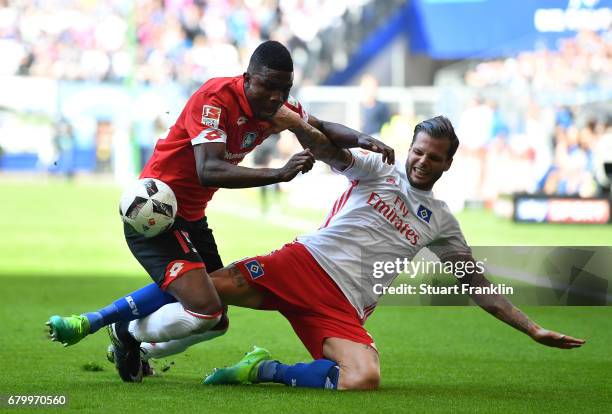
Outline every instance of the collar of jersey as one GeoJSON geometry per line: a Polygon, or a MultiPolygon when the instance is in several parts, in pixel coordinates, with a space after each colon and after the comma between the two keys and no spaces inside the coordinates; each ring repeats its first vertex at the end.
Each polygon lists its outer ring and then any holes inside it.
{"type": "Polygon", "coordinates": [[[238,79],[235,85],[239,99],[239,104],[242,110],[248,119],[253,117],[253,113],[245,94],[244,89],[244,80],[243,76],[237,76],[238,79]]]}
{"type": "Polygon", "coordinates": [[[415,187],[411,185],[409,181],[407,181],[407,184],[408,190],[423,196],[432,197],[433,195],[433,191],[431,190],[422,190],[415,187]]]}

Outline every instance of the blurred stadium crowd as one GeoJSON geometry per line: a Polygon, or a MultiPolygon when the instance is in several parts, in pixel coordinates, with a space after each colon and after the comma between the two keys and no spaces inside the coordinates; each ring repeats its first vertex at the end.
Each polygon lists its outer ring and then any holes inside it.
{"type": "MultiPolygon", "coordinates": [[[[377,22],[402,1],[348,0],[147,0],[99,2],[86,0],[0,0],[0,76],[40,77],[71,81],[86,81],[112,84],[179,85],[189,92],[211,77],[236,75],[244,70],[251,52],[261,41],[269,38],[281,41],[291,49],[296,65],[296,87],[322,82],[333,68],[345,64],[353,45],[341,51],[330,49],[337,41],[354,42],[364,37],[354,32],[370,30],[377,22]],[[339,28],[343,37],[336,37],[339,28]]],[[[461,87],[470,98],[463,101],[453,118],[462,144],[455,164],[460,164],[466,200],[493,201],[500,195],[520,192],[588,196],[598,195],[609,183],[603,164],[606,157],[612,158],[612,108],[608,105],[590,105],[590,98],[612,88],[612,30],[602,33],[582,32],[561,42],[557,51],[541,48],[509,58],[479,61],[461,73],[461,87]]],[[[362,128],[393,143],[401,135],[403,147],[415,123],[428,114],[399,114],[391,103],[377,100],[375,77],[363,77],[364,93],[360,116],[362,128]]],[[[49,133],[53,140],[53,154],[42,157],[51,160],[63,154],[64,173],[73,174],[74,128],[67,119],[55,119],[49,133]]],[[[97,120],[94,135],[99,171],[108,171],[113,153],[113,136],[118,130],[110,119],[97,120]]],[[[169,124],[155,116],[143,137],[136,137],[141,165],[149,155],[155,140],[169,124]]],[[[253,160],[257,165],[267,165],[291,152],[292,148],[282,137],[272,139],[253,160]]],[[[0,117],[0,130],[5,130],[6,117],[0,117]]]]}
{"type": "Polygon", "coordinates": [[[515,112],[515,123],[511,126],[496,101],[476,98],[460,115],[457,132],[462,140],[460,151],[462,166],[472,177],[465,182],[475,183],[471,189],[466,189],[474,200],[495,201],[500,194],[537,193],[591,197],[598,195],[608,179],[603,169],[605,154],[609,154],[612,146],[612,116],[592,112],[578,107],[542,105],[531,99],[525,107],[515,112]]]}
{"type": "MultiPolygon", "coordinates": [[[[127,79],[150,83],[178,82],[185,84],[200,83],[212,77],[225,76],[243,71],[251,51],[263,40],[270,39],[278,40],[291,48],[298,69],[305,66],[307,58],[307,46],[322,29],[342,23],[342,16],[359,11],[372,0],[336,0],[332,2],[321,0],[141,0],[129,1],[113,0],[101,2],[82,0],[35,0],[17,1],[1,0],[0,5],[0,52],[5,60],[1,75],[13,74],[96,81],[121,81],[127,79]]],[[[302,79],[298,70],[298,80],[302,79]]]]}
{"type": "Polygon", "coordinates": [[[598,98],[599,93],[612,90],[612,30],[599,34],[583,31],[573,38],[563,39],[556,51],[543,49],[522,53],[515,57],[481,62],[474,69],[467,71],[464,78],[466,86],[475,91],[504,90],[510,91],[511,101],[477,98],[463,111],[459,120],[459,136],[463,138],[463,150],[467,158],[477,165],[478,199],[493,200],[501,193],[509,194],[519,192],[571,195],[590,197],[599,193],[599,187],[610,185],[602,164],[611,157],[612,139],[612,108],[609,103],[601,105],[588,105],[589,98],[598,98]]]}
{"type": "Polygon", "coordinates": [[[578,89],[586,90],[612,87],[612,30],[599,34],[587,31],[577,33],[577,37],[564,39],[560,43],[557,51],[543,49],[520,53],[517,57],[483,62],[467,73],[465,79],[467,85],[474,88],[483,88],[489,86],[501,86],[514,88],[525,93],[570,91],[574,92],[578,89]]]}

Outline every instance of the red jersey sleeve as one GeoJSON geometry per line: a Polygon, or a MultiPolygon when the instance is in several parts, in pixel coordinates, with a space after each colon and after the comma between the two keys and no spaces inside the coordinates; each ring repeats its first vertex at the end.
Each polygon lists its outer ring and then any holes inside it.
{"type": "Polygon", "coordinates": [[[302,105],[297,99],[290,95],[288,98],[287,102],[285,104],[286,107],[300,115],[300,116],[306,123],[308,120],[308,115],[302,105]]]}
{"type": "Polygon", "coordinates": [[[227,139],[226,127],[228,114],[228,111],[217,97],[209,95],[205,93],[199,93],[188,103],[188,107],[186,112],[185,127],[191,139],[192,146],[203,143],[221,142],[226,143],[227,139]]]}

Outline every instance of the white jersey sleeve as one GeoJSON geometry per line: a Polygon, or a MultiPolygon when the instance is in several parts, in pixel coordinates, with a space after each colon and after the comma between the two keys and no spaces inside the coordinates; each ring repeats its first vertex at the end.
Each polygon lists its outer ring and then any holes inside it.
{"type": "Polygon", "coordinates": [[[440,228],[437,238],[429,243],[426,247],[430,250],[442,261],[457,255],[471,255],[471,249],[467,243],[461,230],[458,222],[451,212],[446,203],[440,201],[441,208],[445,214],[440,215],[443,219],[440,224],[440,228]]]}
{"type": "Polygon", "coordinates": [[[351,154],[352,158],[350,165],[342,171],[333,169],[334,171],[345,176],[350,180],[360,180],[375,179],[387,173],[393,169],[393,166],[385,164],[382,160],[382,154],[354,148],[349,150],[351,154]]]}

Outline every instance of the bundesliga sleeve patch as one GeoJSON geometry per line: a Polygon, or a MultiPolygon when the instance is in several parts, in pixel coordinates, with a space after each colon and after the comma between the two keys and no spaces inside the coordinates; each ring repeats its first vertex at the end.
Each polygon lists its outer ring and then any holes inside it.
{"type": "Polygon", "coordinates": [[[256,279],[262,276],[265,274],[263,268],[260,263],[256,260],[251,260],[251,261],[244,263],[244,265],[247,271],[251,277],[252,279],[256,279]]]}
{"type": "Polygon", "coordinates": [[[209,105],[203,105],[202,114],[202,118],[201,123],[206,126],[213,128],[218,128],[221,114],[222,111],[221,108],[209,105]]]}

